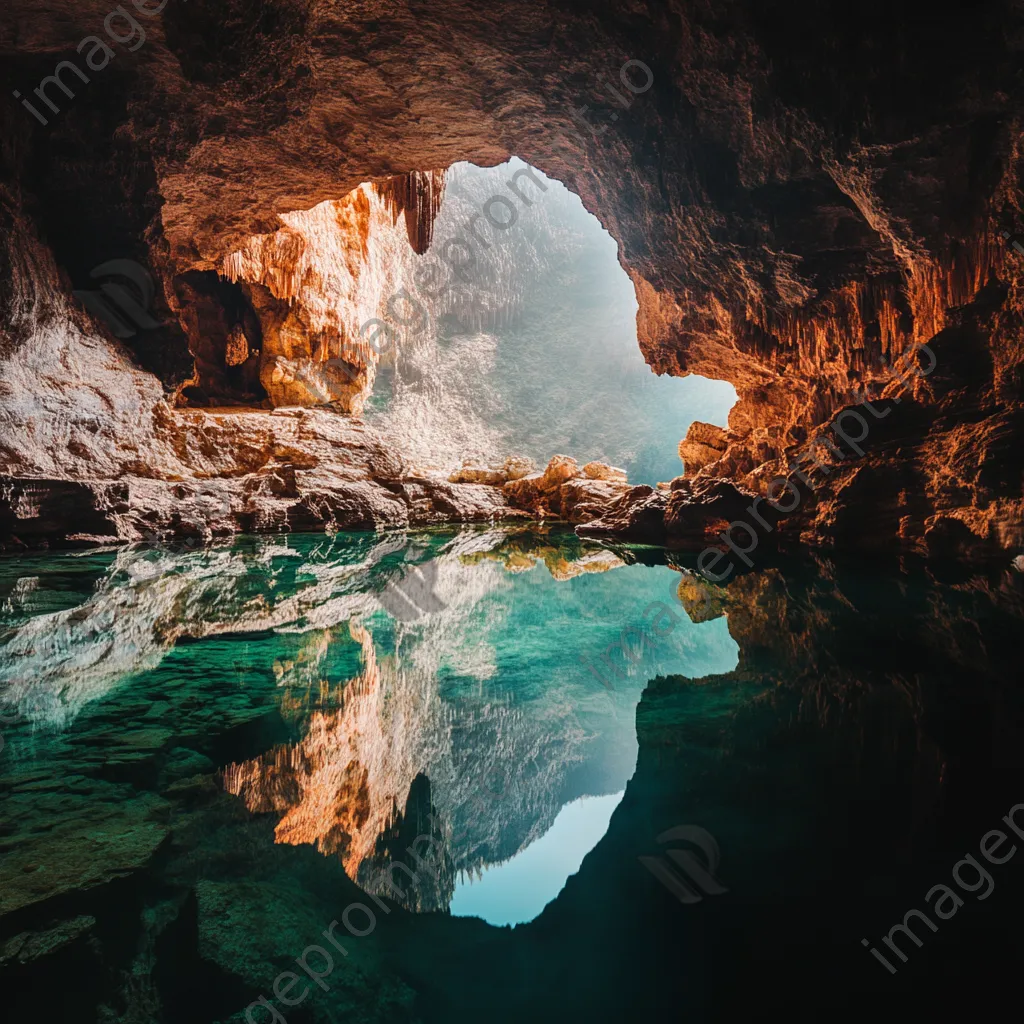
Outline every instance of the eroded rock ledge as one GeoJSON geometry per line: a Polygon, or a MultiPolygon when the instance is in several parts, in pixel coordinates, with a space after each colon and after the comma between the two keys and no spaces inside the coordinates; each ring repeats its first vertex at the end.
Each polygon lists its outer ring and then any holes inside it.
{"type": "Polygon", "coordinates": [[[5,478],[0,484],[0,541],[11,550],[43,541],[72,543],[146,541],[193,538],[205,541],[237,533],[383,529],[526,517],[506,504],[500,490],[474,483],[450,483],[442,477],[416,474],[364,424],[323,410],[294,409],[264,412],[162,410],[152,440],[164,457],[112,480],[83,477],[74,481],[5,478]]]}

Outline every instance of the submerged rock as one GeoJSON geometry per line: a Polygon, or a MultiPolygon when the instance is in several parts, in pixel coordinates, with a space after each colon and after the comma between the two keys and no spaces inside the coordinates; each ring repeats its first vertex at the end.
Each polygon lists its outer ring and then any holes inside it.
{"type": "Polygon", "coordinates": [[[0,946],[0,968],[13,964],[25,964],[48,956],[74,942],[92,930],[96,924],[96,919],[88,915],[81,915],[70,920],[61,922],[44,929],[19,933],[0,946]]]}
{"type": "Polygon", "coordinates": [[[17,775],[7,777],[13,791],[5,805],[14,831],[3,838],[4,855],[0,860],[0,916],[73,892],[94,888],[144,869],[170,832],[155,819],[168,805],[153,794],[136,792],[131,787],[95,782],[89,794],[20,792],[17,775]],[[40,821],[46,826],[42,832],[33,829],[40,821]]]}
{"type": "MultiPolygon", "coordinates": [[[[337,928],[334,936],[343,940],[344,955],[323,938],[321,932],[342,916],[346,906],[339,897],[336,905],[326,905],[305,888],[250,881],[222,882],[203,880],[195,887],[199,957],[264,996],[270,1002],[275,1001],[274,982],[282,971],[296,971],[311,993],[304,1001],[304,1019],[321,1024],[348,1019],[376,1023],[413,1021],[412,1005],[415,994],[402,981],[390,974],[381,961],[373,935],[354,938],[337,928]],[[322,973],[326,994],[313,986],[295,962],[311,944],[327,950],[328,960],[311,952],[308,962],[312,970],[322,973]]],[[[230,1020],[244,1022],[245,1003],[240,1000],[237,1014],[230,1020]]],[[[266,1017],[266,1010],[255,1009],[256,1018],[266,1017]]]]}

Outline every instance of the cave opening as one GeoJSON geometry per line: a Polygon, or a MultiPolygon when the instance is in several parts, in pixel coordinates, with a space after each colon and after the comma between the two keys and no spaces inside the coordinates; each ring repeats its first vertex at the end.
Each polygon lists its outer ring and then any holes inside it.
{"type": "Polygon", "coordinates": [[[883,1004],[911,1019],[969,1017],[1017,977],[1023,870],[1010,859],[1024,833],[1024,705],[1018,640],[1024,615],[1024,4],[470,3],[159,0],[14,3],[0,17],[0,635],[0,974],[13,1018],[110,1024],[563,1021],[744,1020],[754,1012],[860,1018],[883,1004]]]}
{"type": "MultiPolygon", "coordinates": [[[[557,453],[623,468],[631,482],[653,485],[681,475],[679,443],[694,420],[724,427],[737,394],[731,384],[695,376],[657,376],[645,362],[637,341],[635,287],[619,263],[616,241],[565,185],[515,157],[494,167],[460,162],[443,171],[419,171],[361,185],[343,198],[280,217],[284,225],[274,234],[253,237],[224,260],[219,286],[235,310],[216,326],[222,338],[211,345],[206,328],[196,329],[197,382],[182,398],[202,403],[203,383],[231,381],[234,396],[272,406],[326,406],[345,415],[361,416],[419,471],[449,473],[461,466],[488,467],[521,456],[542,467],[557,453]],[[241,365],[228,365],[235,348],[241,365]]],[[[191,305],[212,291],[190,282],[191,305]]]]}
{"type": "Polygon", "coordinates": [[[599,461],[626,469],[630,482],[654,485],[680,475],[678,444],[694,419],[724,427],[736,394],[731,384],[699,377],[658,377],[645,362],[637,342],[635,287],[619,262],[617,243],[570,189],[516,157],[490,168],[460,162],[449,169],[429,254],[417,258],[412,279],[430,282],[441,263],[456,267],[448,286],[431,300],[414,293],[398,312],[425,321],[383,364],[366,411],[369,420],[394,437],[421,464],[441,468],[465,459],[485,461],[523,455],[543,467],[554,454],[570,455],[581,463],[599,461]]]}

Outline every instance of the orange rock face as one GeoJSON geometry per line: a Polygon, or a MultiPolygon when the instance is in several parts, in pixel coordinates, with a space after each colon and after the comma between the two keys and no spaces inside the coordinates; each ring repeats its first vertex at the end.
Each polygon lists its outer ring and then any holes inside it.
{"type": "MultiPolygon", "coordinates": [[[[254,236],[223,260],[223,277],[240,283],[260,321],[262,340],[259,378],[273,406],[336,404],[340,412],[358,415],[372,387],[379,359],[396,341],[377,336],[376,319],[400,287],[408,267],[406,233],[415,248],[429,243],[430,226],[439,204],[440,185],[423,197],[415,185],[392,192],[364,184],[342,199],[321,204],[309,211],[283,215],[284,227],[271,235],[254,236]],[[405,201],[413,205],[403,208],[408,220],[405,231],[395,226],[405,201]]],[[[403,176],[401,182],[420,180],[415,176],[403,176]]]]}
{"type": "Polygon", "coordinates": [[[224,774],[225,790],[242,797],[251,812],[281,812],[275,832],[276,842],[294,845],[312,844],[322,853],[339,856],[348,874],[355,879],[364,860],[372,854],[379,838],[392,825],[399,808],[405,807],[414,777],[422,766],[416,759],[415,741],[428,729],[424,724],[410,736],[405,733],[420,716],[428,719],[439,714],[436,696],[411,686],[400,687],[402,695],[424,706],[403,708],[404,716],[384,709],[385,683],[381,673],[395,675],[397,669],[378,665],[371,634],[354,620],[350,627],[353,638],[362,645],[364,668],[360,675],[345,685],[343,708],[336,712],[313,711],[304,739],[296,746],[276,748],[268,757],[226,767],[224,774]]]}
{"type": "MultiPolygon", "coordinates": [[[[655,372],[729,379],[738,389],[723,456],[703,468],[761,494],[814,434],[863,394],[902,400],[872,426],[864,455],[819,480],[798,524],[806,542],[851,545],[884,543],[942,551],[978,544],[1003,551],[1021,544],[1023,263],[999,238],[1017,230],[1020,169],[1017,10],[1009,1],[976,18],[915,4],[853,12],[800,0],[772,13],[747,0],[716,10],[684,0],[634,5],[626,19],[613,4],[563,10],[529,0],[511,10],[456,1],[439,6],[373,0],[359,5],[270,0],[259,20],[242,0],[198,7],[172,1],[147,23],[145,48],[120,60],[118,77],[83,85],[45,125],[12,100],[4,108],[0,322],[0,415],[8,440],[0,470],[14,476],[52,439],[61,478],[81,478],[91,458],[98,478],[147,440],[140,432],[162,390],[193,404],[319,403],[333,383],[320,365],[352,354],[356,379],[339,404],[355,412],[373,369],[352,331],[354,307],[332,304],[335,273],[373,291],[355,225],[331,266],[309,264],[300,250],[324,202],[348,208],[353,191],[382,204],[381,239],[405,217],[403,244],[423,252],[441,190],[435,172],[461,159],[491,166],[515,153],[576,191],[619,243],[619,258],[637,288],[640,348],[655,372]],[[171,325],[117,347],[68,297],[94,266],[116,255],[140,260],[159,281],[158,315],[171,325]],[[886,367],[914,342],[927,342],[938,360],[934,372],[897,397],[886,367]],[[85,361],[68,352],[85,344],[103,355],[85,361]]],[[[4,8],[0,48],[14,87],[25,93],[110,9],[98,0],[58,1],[47,19],[27,0],[12,0],[4,8]]],[[[481,216],[469,245],[485,245],[490,226],[481,216]]]]}

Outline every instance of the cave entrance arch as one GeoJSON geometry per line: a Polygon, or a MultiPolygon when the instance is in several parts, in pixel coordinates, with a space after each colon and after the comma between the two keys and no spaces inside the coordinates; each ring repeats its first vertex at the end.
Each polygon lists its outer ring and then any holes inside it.
{"type": "Polygon", "coordinates": [[[370,416],[384,429],[391,429],[424,463],[522,454],[542,466],[555,454],[571,455],[581,464],[597,460],[626,469],[630,482],[653,485],[681,474],[678,446],[694,419],[724,426],[736,395],[731,384],[695,377],[658,377],[644,361],[637,339],[635,286],[618,261],[618,244],[571,190],[516,157],[490,169],[460,162],[448,170],[445,196],[434,227],[433,260],[455,267],[448,286],[432,307],[437,324],[384,370],[370,405],[370,416]]]}
{"type": "Polygon", "coordinates": [[[421,171],[362,185],[346,196],[306,211],[282,215],[283,227],[272,235],[254,236],[224,260],[223,278],[242,289],[260,321],[262,342],[259,377],[271,405],[329,405],[346,415],[363,415],[419,468],[447,472],[465,462],[488,463],[523,455],[542,467],[556,453],[624,468],[631,482],[653,484],[680,475],[679,443],[693,420],[724,426],[736,393],[730,384],[699,377],[658,377],[645,362],[636,339],[636,289],[618,261],[618,244],[566,186],[515,157],[491,168],[460,162],[444,171],[421,171]]]}

